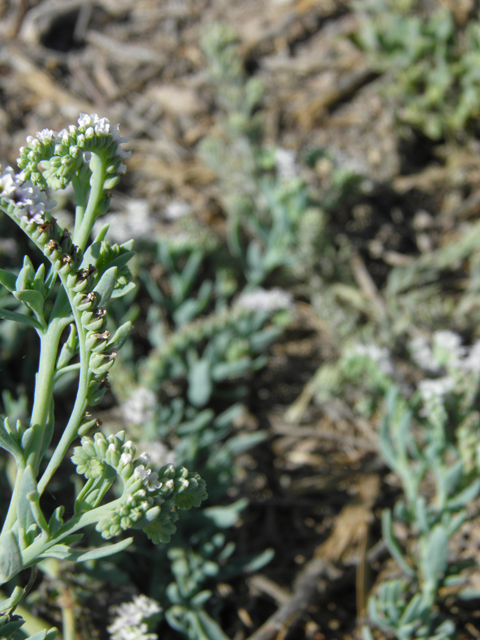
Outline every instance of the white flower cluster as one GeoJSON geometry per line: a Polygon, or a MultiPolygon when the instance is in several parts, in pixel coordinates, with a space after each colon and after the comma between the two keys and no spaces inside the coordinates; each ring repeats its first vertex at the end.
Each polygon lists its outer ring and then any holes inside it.
{"type": "Polygon", "coordinates": [[[295,151],[283,148],[277,148],[275,151],[275,164],[277,173],[280,179],[285,181],[297,177],[299,173],[299,168],[297,162],[297,155],[295,151]]]}
{"type": "Polygon", "coordinates": [[[191,206],[187,202],[177,201],[172,201],[167,205],[163,211],[163,218],[169,221],[173,221],[188,215],[190,214],[192,210],[191,206]]]}
{"type": "Polygon", "coordinates": [[[466,356],[462,362],[462,366],[463,370],[470,372],[476,373],[480,373],[480,341],[476,341],[468,351],[466,356]]]}
{"type": "MultiPolygon", "coordinates": [[[[123,150],[120,145],[123,143],[128,142],[128,138],[120,136],[119,125],[111,125],[110,121],[105,117],[99,118],[97,114],[92,114],[80,113],[78,120],[78,127],[80,131],[84,131],[85,138],[91,138],[95,135],[111,135],[112,138],[117,145],[117,156],[121,158],[130,158],[131,152],[123,150]]],[[[64,129],[59,134],[60,137],[68,137],[69,133],[64,129]]]]}
{"type": "Polygon", "coordinates": [[[424,371],[432,373],[437,373],[441,368],[437,361],[435,360],[430,343],[425,336],[418,335],[412,339],[409,344],[409,350],[412,358],[416,365],[424,371]]]}
{"type": "Polygon", "coordinates": [[[148,625],[144,620],[157,617],[161,614],[162,609],[156,601],[143,595],[134,596],[132,603],[131,601],[112,608],[112,613],[116,616],[112,623],[107,629],[113,640],[157,640],[158,636],[154,633],[150,633],[148,625]]]}
{"type": "Polygon", "coordinates": [[[139,457],[137,461],[141,463],[135,468],[134,475],[135,479],[141,479],[148,491],[154,491],[163,487],[167,489],[173,489],[174,485],[173,479],[170,479],[163,483],[160,483],[158,479],[159,478],[158,474],[145,466],[150,461],[150,455],[144,451],[139,457]]]}
{"type": "Polygon", "coordinates": [[[15,207],[15,214],[20,220],[28,223],[33,222],[37,224],[43,224],[45,221],[45,213],[53,209],[56,203],[52,200],[49,200],[45,192],[28,181],[24,181],[22,173],[16,175],[11,167],[7,167],[5,173],[0,176],[0,196],[8,202],[12,203],[15,207]]]}
{"type": "Polygon", "coordinates": [[[157,401],[156,394],[152,391],[144,387],[139,387],[133,391],[125,403],[122,404],[121,408],[125,421],[126,421],[134,425],[141,425],[153,419],[155,406],[157,401]]]}
{"type": "Polygon", "coordinates": [[[352,350],[353,354],[365,357],[373,361],[378,367],[382,373],[389,376],[393,376],[395,372],[395,368],[391,360],[390,352],[387,348],[372,344],[367,345],[361,344],[356,344],[352,350]]]}
{"type": "Polygon", "coordinates": [[[266,290],[260,287],[250,292],[242,293],[237,300],[236,304],[248,310],[257,311],[274,311],[284,309],[293,309],[293,298],[290,293],[278,287],[268,290],[266,290]]]}
{"type": "Polygon", "coordinates": [[[67,186],[71,178],[72,173],[78,170],[82,161],[90,162],[91,152],[98,148],[102,149],[107,161],[105,186],[110,189],[115,185],[120,175],[127,171],[122,159],[130,156],[130,152],[123,150],[121,145],[128,140],[120,136],[119,125],[112,125],[107,118],[99,118],[97,114],[89,114],[81,113],[78,119],[78,126],[71,125],[57,133],[49,129],[44,129],[31,136],[27,136],[27,146],[20,148],[20,156],[17,161],[22,170],[23,179],[29,179],[45,188],[47,185],[54,189],[62,189],[67,186]]]}
{"type": "Polygon", "coordinates": [[[444,366],[448,370],[455,370],[476,373],[480,373],[480,341],[475,342],[471,347],[466,347],[462,346],[462,337],[450,330],[442,330],[434,333],[433,336],[432,346],[426,338],[422,336],[417,336],[410,342],[409,347],[412,358],[417,365],[423,370],[430,373],[437,373],[441,372],[444,366]]]}
{"type": "Polygon", "coordinates": [[[435,379],[428,379],[420,381],[418,385],[418,389],[421,395],[423,402],[427,405],[438,402],[443,402],[446,395],[452,391],[455,385],[454,379],[448,376],[435,379]]]}

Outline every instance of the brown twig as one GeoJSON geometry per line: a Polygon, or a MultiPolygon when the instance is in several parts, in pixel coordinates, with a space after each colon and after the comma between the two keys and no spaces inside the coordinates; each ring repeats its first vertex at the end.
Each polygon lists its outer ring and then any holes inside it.
{"type": "MultiPolygon", "coordinates": [[[[284,604],[254,633],[247,640],[276,640],[285,636],[289,629],[293,627],[312,604],[320,604],[340,590],[347,584],[352,583],[355,579],[356,565],[363,560],[359,558],[349,566],[337,567],[323,556],[313,558],[307,563],[300,573],[294,585],[294,589],[291,598],[284,604]]],[[[386,547],[381,540],[366,555],[366,563],[370,564],[386,554],[386,547]]]]}

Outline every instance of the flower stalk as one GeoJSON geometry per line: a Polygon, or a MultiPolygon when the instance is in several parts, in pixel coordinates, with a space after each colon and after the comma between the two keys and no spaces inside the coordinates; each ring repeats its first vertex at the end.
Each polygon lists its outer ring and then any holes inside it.
{"type": "MultiPolygon", "coordinates": [[[[40,352],[31,415],[27,425],[11,425],[7,416],[0,424],[0,446],[15,458],[17,471],[9,507],[0,536],[0,585],[9,581],[21,571],[48,557],[80,562],[109,555],[127,547],[132,537],[91,550],[71,548],[83,535],[85,527],[93,525],[107,541],[130,529],[142,529],[154,543],[167,542],[174,531],[177,510],[199,505],[206,498],[205,484],[197,474],[169,465],[157,471],[148,468],[148,456],[144,454],[137,458],[135,449],[123,432],[107,438],[99,431],[92,437],[85,434],[100,424],[86,409],[99,403],[109,385],[108,374],[131,328],[130,322],[122,324],[112,336],[108,328],[108,305],[111,299],[125,295],[133,286],[127,264],[133,255],[131,242],[112,246],[106,238],[107,226],[91,241],[94,222],[108,210],[111,190],[125,170],[122,160],[129,155],[121,146],[126,140],[109,121],[96,115],[81,114],[77,124],[57,133],[47,129],[27,138],[27,146],[20,148],[19,174],[8,168],[0,178],[0,209],[18,224],[46,259],[36,271],[27,256],[19,275],[0,270],[0,283],[26,308],[27,314],[0,308],[0,317],[25,323],[33,327],[39,336],[40,352]],[[72,460],[85,481],[73,505],[61,506],[48,516],[42,511],[41,497],[74,443],[81,436],[80,445],[75,447],[72,460]],[[53,398],[55,384],[64,374],[78,370],[76,397],[71,414],[65,425],[56,423],[53,398]],[[54,204],[45,191],[63,189],[72,183],[76,200],[74,231],[62,228],[52,214],[54,204]],[[124,486],[120,497],[109,502],[104,499],[115,482],[124,486]],[[62,429],[57,446],[51,448],[54,429],[62,429]],[[49,461],[40,477],[40,469],[48,451],[49,461]],[[61,340],[69,326],[70,330],[67,340],[61,340]],[[75,514],[64,522],[64,513],[75,514]]],[[[10,614],[23,596],[17,592],[0,605],[0,636],[10,638],[23,622],[10,614]]],[[[53,639],[55,630],[51,630],[35,640],[53,639]]]]}

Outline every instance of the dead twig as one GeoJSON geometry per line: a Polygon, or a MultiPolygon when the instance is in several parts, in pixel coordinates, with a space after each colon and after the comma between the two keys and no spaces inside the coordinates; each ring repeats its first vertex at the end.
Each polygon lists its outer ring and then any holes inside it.
{"type": "MultiPolygon", "coordinates": [[[[385,545],[381,541],[366,554],[364,545],[362,554],[358,554],[351,566],[338,567],[331,561],[339,561],[352,542],[367,535],[371,510],[379,490],[379,480],[377,475],[366,477],[360,488],[359,501],[355,504],[346,506],[339,515],[331,535],[318,549],[316,556],[306,564],[295,581],[292,596],[247,640],[271,640],[284,637],[288,631],[314,602],[317,605],[354,580],[356,572],[361,577],[365,577],[365,567],[385,552],[385,545]],[[357,526],[351,527],[352,514],[356,518],[357,526]]],[[[358,603],[363,609],[365,596],[365,586],[363,583],[358,603]]]]}

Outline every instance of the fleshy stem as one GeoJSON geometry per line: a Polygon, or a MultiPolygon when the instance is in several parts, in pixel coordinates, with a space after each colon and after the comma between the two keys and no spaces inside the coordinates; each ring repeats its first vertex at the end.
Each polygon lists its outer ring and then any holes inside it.
{"type": "Polygon", "coordinates": [[[84,190],[83,185],[77,175],[73,175],[72,178],[72,185],[74,190],[76,202],[75,213],[75,218],[74,237],[78,236],[78,231],[83,221],[85,210],[85,203],[84,190]]]}
{"type": "Polygon", "coordinates": [[[94,223],[98,215],[98,207],[104,191],[104,184],[106,176],[105,160],[101,155],[96,152],[92,151],[90,162],[91,177],[90,181],[91,187],[87,206],[78,229],[76,224],[73,238],[73,242],[84,252],[87,243],[94,223]]]}
{"type": "MultiPolygon", "coordinates": [[[[73,303],[72,295],[66,285],[66,276],[60,276],[74,315],[79,341],[79,353],[80,363],[79,384],[75,403],[70,418],[59,442],[56,447],[44,473],[38,483],[38,491],[41,495],[66,455],[70,446],[77,435],[80,422],[85,412],[87,405],[87,396],[89,376],[88,356],[85,341],[85,330],[81,322],[80,313],[73,303]]],[[[105,162],[97,153],[92,153],[90,168],[92,172],[91,179],[91,189],[83,220],[78,230],[78,238],[74,234],[73,241],[83,252],[87,243],[95,220],[98,214],[97,207],[103,195],[103,186],[105,178],[105,162]]]]}
{"type": "MultiPolygon", "coordinates": [[[[31,424],[36,430],[32,443],[31,452],[28,457],[28,461],[37,473],[40,462],[40,454],[45,445],[46,425],[49,414],[53,392],[56,357],[62,332],[71,320],[64,317],[51,320],[47,332],[40,334],[41,350],[38,375],[36,379],[34,401],[31,420],[31,424]]],[[[63,305],[63,299],[67,298],[75,319],[79,341],[79,354],[80,364],[79,381],[75,403],[70,418],[59,442],[38,484],[38,491],[41,495],[65,457],[71,444],[77,435],[80,422],[84,415],[87,405],[87,395],[89,379],[88,357],[85,341],[85,332],[80,319],[80,313],[73,303],[72,295],[67,286],[66,277],[59,274],[63,287],[60,291],[54,306],[59,312],[63,305]]],[[[78,235],[73,238],[76,245],[84,252],[95,220],[98,213],[97,209],[103,194],[103,185],[105,178],[105,162],[99,154],[92,153],[90,164],[91,174],[91,188],[85,213],[80,204],[81,223],[78,227],[78,235]]],[[[16,506],[19,496],[24,466],[18,468],[9,509],[4,523],[3,532],[12,528],[16,520],[16,506]]],[[[80,192],[80,186],[78,182],[76,191],[83,203],[83,196],[80,192]]]]}
{"type": "Polygon", "coordinates": [[[107,509],[113,511],[115,507],[121,504],[123,498],[118,498],[108,504],[97,507],[88,512],[72,517],[68,522],[63,525],[54,537],[48,538],[47,534],[42,533],[32,544],[22,551],[23,567],[25,568],[37,562],[39,557],[61,541],[89,525],[95,524],[104,516],[107,509]]]}

